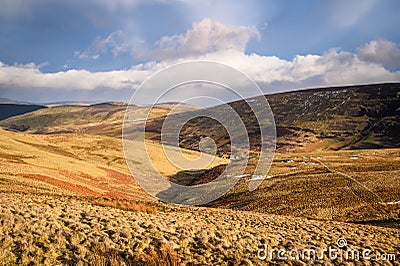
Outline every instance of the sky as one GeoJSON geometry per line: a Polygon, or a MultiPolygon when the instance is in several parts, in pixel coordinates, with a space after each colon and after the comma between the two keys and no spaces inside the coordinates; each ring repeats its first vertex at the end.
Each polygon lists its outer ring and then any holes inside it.
{"type": "Polygon", "coordinates": [[[299,1],[277,0],[205,0],[201,1],[181,0],[73,0],[65,1],[43,0],[0,0],[0,97],[39,103],[67,101],[127,101],[142,82],[158,71],[173,64],[193,60],[208,60],[223,63],[238,69],[253,79],[265,93],[271,93],[306,88],[400,81],[400,9],[400,0],[319,0],[299,1]]]}

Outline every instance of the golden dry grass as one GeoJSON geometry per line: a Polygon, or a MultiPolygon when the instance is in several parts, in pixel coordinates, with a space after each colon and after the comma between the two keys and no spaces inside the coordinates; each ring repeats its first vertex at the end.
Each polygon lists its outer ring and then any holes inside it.
{"type": "MultiPolygon", "coordinates": [[[[128,169],[126,165],[122,149],[122,144],[120,139],[102,136],[77,134],[35,135],[11,132],[0,130],[0,190],[11,191],[25,191],[74,195],[83,195],[99,197],[145,200],[154,200],[138,186],[128,169]]],[[[153,143],[148,143],[148,151],[156,169],[166,176],[171,175],[181,170],[167,160],[161,146],[153,143]]],[[[195,159],[199,157],[198,152],[186,150],[181,151],[173,148],[169,148],[176,154],[182,152],[190,159],[195,159]]],[[[207,167],[212,167],[221,163],[225,163],[227,160],[208,156],[211,163],[207,167]]]]}
{"type": "MultiPolygon", "coordinates": [[[[270,177],[265,180],[256,191],[248,192],[247,182],[241,182],[234,189],[218,200],[209,205],[217,207],[224,207],[243,210],[253,210],[261,212],[283,215],[299,216],[322,220],[334,220],[351,222],[372,221],[391,221],[394,226],[400,219],[400,204],[381,204],[387,202],[399,202],[400,196],[400,149],[378,149],[380,150],[324,151],[309,153],[296,153],[276,154],[273,164],[269,173],[270,177]]],[[[252,167],[248,167],[250,172],[252,167]]]]}
{"type": "MultiPolygon", "coordinates": [[[[22,128],[27,129],[26,132],[33,133],[75,133],[98,134],[115,137],[120,137],[123,125],[123,121],[127,108],[125,104],[120,105],[106,104],[100,104],[102,105],[84,106],[75,105],[57,106],[39,110],[22,115],[13,117],[0,121],[0,126],[6,128],[14,129],[22,128]]],[[[197,109],[197,106],[187,105],[179,105],[176,109],[174,104],[163,104],[152,107],[154,108],[137,106],[129,108],[129,115],[131,120],[144,118],[147,116],[151,118],[167,115],[171,112],[178,113],[197,109]]]]}
{"type": "Polygon", "coordinates": [[[157,208],[148,204],[149,203],[133,201],[129,200],[117,199],[103,198],[99,198],[101,199],[93,199],[91,202],[92,204],[101,206],[106,207],[110,207],[123,210],[130,211],[142,212],[150,214],[157,214],[157,208]]]}
{"type": "Polygon", "coordinates": [[[165,152],[165,149],[168,149],[170,153],[169,157],[175,158],[179,158],[178,156],[182,153],[184,160],[199,160],[197,166],[203,165],[206,167],[195,167],[191,166],[195,169],[209,169],[218,165],[223,164],[229,163],[228,159],[221,158],[203,153],[200,160],[200,153],[196,151],[185,149],[180,148],[180,149],[170,146],[164,146],[164,148],[159,144],[152,142],[147,142],[146,148],[155,169],[165,177],[173,175],[180,171],[185,170],[176,166],[177,165],[181,165],[181,160],[176,160],[176,164],[173,164],[168,158],[165,152]]]}
{"type": "Polygon", "coordinates": [[[157,251],[152,247],[148,248],[143,253],[135,255],[131,258],[127,257],[125,253],[121,252],[116,249],[110,248],[104,245],[97,245],[99,246],[94,246],[89,255],[87,261],[90,265],[97,266],[109,266],[132,265],[137,265],[160,266],[158,265],[173,266],[182,265],[180,262],[181,260],[174,250],[170,246],[162,245],[157,251]]]}
{"type": "MultiPolygon", "coordinates": [[[[7,265],[31,265],[184,265],[190,262],[196,265],[264,265],[255,255],[258,245],[265,242],[275,247],[324,247],[335,242],[339,236],[344,236],[356,247],[367,247],[386,252],[399,252],[399,229],[389,228],[399,220],[384,221],[388,213],[398,220],[399,205],[377,206],[376,200],[348,181],[353,179],[378,195],[384,201],[398,201],[399,191],[400,149],[277,154],[270,172],[273,177],[265,180],[258,190],[251,193],[243,191],[247,188],[244,181],[219,201],[213,203],[214,208],[179,207],[156,203],[133,181],[123,160],[121,140],[102,136],[73,134],[65,135],[33,135],[0,131],[0,261],[7,265]],[[332,220],[363,222],[380,225],[380,227],[332,222],[332,220]],[[306,218],[295,218],[290,216],[301,216],[306,218]]],[[[322,263],[338,264],[340,262],[327,260],[322,263]]],[[[155,145],[154,153],[160,152],[155,145]]]]}
{"type": "MultiPolygon", "coordinates": [[[[274,162],[269,174],[274,177],[265,180],[258,190],[251,193],[247,191],[246,183],[240,182],[238,186],[221,199],[210,205],[216,207],[225,207],[244,210],[254,210],[273,214],[301,216],[318,219],[361,222],[366,221],[378,221],[399,218],[400,210],[399,205],[383,205],[378,202],[395,202],[400,200],[400,149],[384,149],[380,150],[332,151],[321,152],[276,154],[274,162]]],[[[0,190],[72,195],[83,195],[101,198],[154,201],[151,197],[138,186],[128,170],[123,157],[121,140],[103,136],[74,134],[62,135],[34,135],[0,131],[0,190]]],[[[149,143],[149,150],[155,164],[165,175],[179,171],[166,160],[159,144],[149,143]]],[[[197,158],[197,152],[185,150],[185,154],[197,158]]],[[[210,167],[226,161],[217,158],[210,167]]]]}
{"type": "MultiPolygon", "coordinates": [[[[262,261],[257,256],[257,251],[264,243],[274,248],[301,249],[313,247],[319,249],[326,248],[330,245],[335,246],[336,241],[340,236],[346,238],[350,247],[362,249],[369,248],[376,252],[399,254],[400,230],[373,226],[350,224],[328,221],[318,221],[286,216],[269,215],[253,212],[246,212],[211,208],[183,207],[160,204],[154,205],[158,210],[157,214],[138,211],[129,211],[92,204],[89,199],[67,196],[42,195],[0,192],[0,260],[2,265],[188,265],[268,265],[269,261],[262,261]]],[[[273,260],[272,264],[302,265],[312,263],[308,261],[283,261],[273,260]]],[[[326,265],[341,265],[347,261],[324,259],[317,262],[326,265]]],[[[369,264],[370,260],[360,259],[359,265],[369,264]]]]}
{"type": "Polygon", "coordinates": [[[25,191],[75,195],[101,196],[134,199],[152,199],[145,194],[131,176],[127,168],[121,152],[121,141],[117,139],[99,136],[78,135],[74,134],[66,135],[34,135],[9,132],[0,130],[0,189],[8,191],[25,191]]]}

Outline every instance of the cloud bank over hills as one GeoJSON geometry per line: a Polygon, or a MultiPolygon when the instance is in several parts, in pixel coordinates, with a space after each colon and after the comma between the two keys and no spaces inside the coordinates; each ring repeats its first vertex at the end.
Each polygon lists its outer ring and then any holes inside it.
{"type": "MultiPolygon", "coordinates": [[[[0,62],[0,86],[3,96],[13,98],[17,94],[38,100],[42,98],[41,92],[46,91],[72,98],[74,94],[79,97],[85,95],[96,98],[96,94],[105,97],[101,91],[108,90],[116,92],[118,99],[127,101],[133,92],[146,78],[169,65],[189,60],[206,60],[220,62],[236,68],[247,74],[256,81],[264,92],[268,93],[299,88],[351,84],[396,81],[400,80],[399,64],[400,60],[400,49],[395,43],[385,40],[374,40],[359,47],[356,54],[336,48],[332,48],[321,55],[314,54],[298,55],[291,60],[287,60],[274,56],[266,56],[253,53],[249,54],[245,52],[246,46],[251,37],[258,37],[258,32],[256,28],[243,26],[239,27],[227,26],[209,19],[205,19],[196,24],[184,34],[163,37],[157,42],[158,49],[146,52],[151,57],[156,57],[160,60],[153,60],[143,64],[134,65],[128,69],[98,72],[74,69],[52,73],[46,73],[41,70],[41,66],[33,63],[10,65],[0,62]],[[68,92],[72,92],[71,96],[67,96],[68,92]]],[[[90,50],[105,51],[109,48],[113,54],[121,47],[113,41],[101,41],[90,50]]]]}
{"type": "Polygon", "coordinates": [[[208,0],[198,4],[190,1],[116,1],[112,4],[105,1],[89,3],[68,2],[61,5],[45,1],[49,6],[33,2],[25,5],[18,1],[7,1],[0,13],[0,31],[11,38],[0,43],[4,53],[0,60],[0,96],[24,101],[43,102],[69,100],[117,100],[128,101],[133,92],[146,78],[169,65],[192,60],[207,60],[219,62],[235,67],[254,79],[265,93],[311,87],[400,81],[400,50],[397,35],[384,26],[397,20],[388,11],[386,17],[378,17],[372,21],[368,17],[376,14],[382,15],[384,9],[396,10],[398,4],[377,5],[376,1],[348,2],[333,1],[329,4],[308,4],[304,6],[283,2],[250,1],[245,5],[237,1],[213,3],[208,0]],[[29,22],[37,38],[31,42],[21,42],[22,37],[30,38],[21,25],[29,22]],[[48,31],[57,30],[62,36],[46,32],[46,26],[48,31]],[[59,19],[49,13],[50,6],[59,19]],[[63,62],[61,67],[54,66],[56,61],[63,62]],[[77,24],[83,25],[78,31],[77,24]],[[159,14],[157,18],[149,15],[159,14]]]}

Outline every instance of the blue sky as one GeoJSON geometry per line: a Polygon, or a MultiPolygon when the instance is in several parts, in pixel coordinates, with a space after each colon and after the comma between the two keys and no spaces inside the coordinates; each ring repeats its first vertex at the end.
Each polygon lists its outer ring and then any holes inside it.
{"type": "Polygon", "coordinates": [[[240,69],[254,79],[266,93],[299,88],[375,82],[400,81],[400,32],[397,25],[400,25],[400,2],[395,0],[299,1],[263,0],[255,1],[238,1],[142,0],[108,0],[66,1],[40,0],[23,1],[19,0],[0,0],[0,96],[20,100],[39,102],[70,100],[80,101],[128,100],[134,89],[149,75],[166,66],[187,60],[205,59],[225,63],[240,69]]]}

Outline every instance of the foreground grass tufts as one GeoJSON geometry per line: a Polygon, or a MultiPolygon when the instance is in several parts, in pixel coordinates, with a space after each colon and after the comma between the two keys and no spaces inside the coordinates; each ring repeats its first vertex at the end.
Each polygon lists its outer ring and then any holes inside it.
{"type": "Polygon", "coordinates": [[[96,199],[92,200],[92,204],[104,207],[110,207],[128,211],[141,212],[149,214],[157,214],[157,208],[147,203],[129,200],[117,199],[99,198],[101,199],[96,199]]]}

